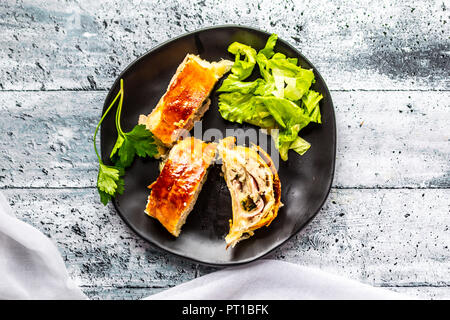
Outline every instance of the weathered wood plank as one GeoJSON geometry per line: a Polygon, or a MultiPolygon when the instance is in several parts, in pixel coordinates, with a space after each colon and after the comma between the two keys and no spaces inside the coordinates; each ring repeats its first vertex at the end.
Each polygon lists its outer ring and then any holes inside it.
{"type": "Polygon", "coordinates": [[[0,93],[0,110],[4,116],[0,121],[1,132],[0,137],[0,182],[1,186],[32,187],[75,187],[94,186],[96,182],[96,158],[93,147],[92,138],[96,126],[100,118],[102,107],[102,100],[106,96],[106,92],[40,92],[16,93],[0,93]]]}
{"type": "Polygon", "coordinates": [[[123,287],[125,288],[107,287],[82,287],[83,292],[91,299],[96,300],[135,300],[142,299],[151,295],[167,289],[168,288],[156,288],[158,289],[150,288],[131,288],[123,287]]]}
{"type": "Polygon", "coordinates": [[[407,92],[370,92],[368,93],[333,93],[336,110],[337,132],[338,139],[335,186],[342,187],[450,187],[450,181],[450,96],[448,92],[443,93],[407,92]]]}
{"type": "Polygon", "coordinates": [[[36,227],[53,240],[60,250],[71,276],[78,285],[98,286],[120,286],[162,288],[174,285],[195,277],[196,271],[196,265],[161,251],[140,239],[125,225],[112,207],[106,207],[98,203],[96,189],[80,189],[78,190],[7,190],[5,194],[18,217],[36,227]]]}
{"type": "Polygon", "coordinates": [[[450,280],[450,214],[450,189],[430,190],[334,190],[327,203],[313,222],[271,257],[299,263],[303,263],[360,280],[375,286],[431,286],[450,286],[450,280]]]}
{"type": "MultiPolygon", "coordinates": [[[[450,232],[450,189],[414,190],[407,189],[397,190],[354,190],[333,189],[324,207],[314,220],[299,234],[286,244],[272,253],[269,257],[315,267],[378,286],[389,287],[450,287],[450,232]]],[[[211,272],[214,268],[199,266],[159,251],[141,240],[128,229],[111,207],[104,207],[98,203],[95,188],[68,190],[3,190],[18,217],[35,226],[53,239],[59,248],[66,262],[71,276],[95,296],[103,296],[102,287],[120,288],[118,297],[130,288],[144,288],[146,294],[192,279],[196,276],[211,272]]],[[[108,289],[104,295],[111,297],[116,293],[108,289]]],[[[421,291],[425,297],[434,292],[421,291]]],[[[450,292],[443,289],[443,296],[450,292]]]]}
{"type": "MultiPolygon", "coordinates": [[[[450,139],[448,127],[450,120],[450,92],[331,92],[336,110],[338,138],[336,172],[334,187],[349,188],[446,187],[450,187],[450,139]]],[[[66,91],[62,92],[0,92],[0,109],[2,113],[0,137],[0,188],[23,187],[95,187],[97,165],[92,143],[92,135],[100,115],[102,103],[107,92],[91,92],[66,91]]]]}
{"type": "MultiPolygon", "coordinates": [[[[449,189],[433,190],[346,190],[334,189],[325,205],[316,218],[293,239],[267,257],[319,268],[326,271],[355,279],[362,282],[425,298],[448,298],[449,291],[450,259],[450,235],[449,231],[450,193],[449,189]]],[[[199,266],[199,276],[211,272],[216,269],[209,267],[199,266]]]]}
{"type": "Polygon", "coordinates": [[[107,2],[42,0],[32,0],[19,1],[7,0],[0,3],[0,70],[0,89],[6,90],[75,89],[88,89],[109,88],[115,78],[123,68],[137,57],[162,42],[189,31],[208,26],[224,24],[236,24],[249,25],[278,34],[301,50],[318,68],[332,89],[429,89],[434,90],[449,89],[449,36],[447,7],[443,2],[415,1],[386,1],[369,7],[365,1],[275,1],[271,0],[187,1],[176,0],[143,2],[111,1],[107,2]]]}
{"type": "MultiPolygon", "coordinates": [[[[83,287],[82,291],[92,299],[132,300],[141,299],[153,294],[155,294],[166,289],[138,288],[125,288],[103,287],[83,287]]],[[[450,297],[450,287],[386,287],[383,289],[391,290],[402,294],[421,299],[434,299],[432,300],[447,299],[450,297]]]]}
{"type": "Polygon", "coordinates": [[[19,188],[4,191],[20,217],[41,229],[55,240],[68,264],[69,272],[92,298],[140,298],[214,270],[179,259],[153,248],[129,231],[110,207],[105,208],[98,203],[94,187],[97,169],[90,139],[98,119],[105,91],[114,79],[127,64],[157,44],[181,34],[202,27],[226,23],[250,25],[278,34],[301,50],[319,69],[333,92],[338,124],[338,145],[335,188],[320,215],[294,239],[273,253],[270,257],[314,266],[375,285],[426,298],[450,298],[449,208],[450,164],[450,142],[448,124],[450,119],[448,70],[450,66],[448,12],[443,2],[397,0],[369,6],[363,1],[328,1],[314,0],[307,2],[262,0],[198,1],[173,0],[133,3],[114,0],[107,3],[94,3],[86,1],[6,1],[0,3],[0,109],[2,113],[0,139],[0,189],[19,188]],[[7,92],[26,90],[56,90],[79,89],[92,92],[7,92]],[[336,90],[380,90],[384,92],[336,92],[336,90]],[[437,188],[430,190],[410,190],[406,188],[437,188]],[[64,188],[35,190],[30,188],[64,188]]]}
{"type": "MultiPolygon", "coordinates": [[[[387,289],[401,293],[407,295],[421,299],[444,300],[448,300],[450,296],[450,287],[389,287],[387,289]]],[[[126,299],[126,296],[123,297],[126,299]]]]}

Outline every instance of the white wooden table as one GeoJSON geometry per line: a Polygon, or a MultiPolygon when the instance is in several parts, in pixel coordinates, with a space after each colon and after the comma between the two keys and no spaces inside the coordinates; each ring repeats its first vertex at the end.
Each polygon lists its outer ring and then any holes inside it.
{"type": "Polygon", "coordinates": [[[5,0],[0,3],[0,187],[18,216],[41,230],[55,242],[64,258],[71,276],[91,298],[140,298],[215,270],[167,254],[146,243],[129,230],[110,205],[106,207],[100,204],[95,186],[98,167],[91,140],[107,91],[120,71],[133,60],[154,46],[173,37],[202,27],[228,23],[248,25],[276,33],[302,51],[322,73],[331,91],[336,110],[338,137],[336,176],[329,199],[312,223],[269,257],[319,268],[377,286],[425,298],[450,298],[450,102],[450,74],[449,9],[446,1],[248,1],[242,0],[212,1],[110,1],[99,4],[89,1],[5,0]]]}

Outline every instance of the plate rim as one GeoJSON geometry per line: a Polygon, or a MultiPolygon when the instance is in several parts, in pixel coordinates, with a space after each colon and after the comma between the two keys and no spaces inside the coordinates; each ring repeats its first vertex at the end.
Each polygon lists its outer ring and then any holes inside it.
{"type": "MultiPolygon", "coordinates": [[[[190,256],[184,255],[160,244],[150,239],[135,228],[131,224],[124,216],[118,208],[116,197],[112,201],[115,210],[128,227],[143,240],[159,249],[174,255],[179,258],[185,259],[198,264],[215,267],[226,267],[243,265],[260,259],[268,255],[289,241],[308,225],[316,216],[323,207],[330,194],[334,179],[336,162],[337,134],[335,111],[330,91],[327,85],[319,71],[300,51],[288,42],[278,37],[278,42],[282,42],[283,45],[294,51],[306,62],[312,66],[317,76],[321,81],[329,98],[332,112],[332,120],[334,124],[333,140],[333,159],[331,169],[331,178],[327,190],[321,203],[316,210],[307,221],[292,231],[288,237],[278,242],[270,249],[262,253],[243,260],[226,262],[208,262],[200,260],[190,256]]],[[[272,34],[257,28],[244,25],[234,24],[222,24],[202,28],[187,32],[169,39],[153,47],[129,63],[117,77],[109,89],[104,102],[102,115],[108,107],[107,103],[110,101],[114,94],[118,93],[113,91],[117,86],[125,73],[143,58],[170,43],[188,36],[210,30],[219,29],[235,28],[254,31],[270,36],[272,34]]],[[[100,150],[102,156],[103,154],[101,147],[101,133],[100,135],[100,150]]],[[[105,161],[103,155],[101,160],[105,161]]]]}

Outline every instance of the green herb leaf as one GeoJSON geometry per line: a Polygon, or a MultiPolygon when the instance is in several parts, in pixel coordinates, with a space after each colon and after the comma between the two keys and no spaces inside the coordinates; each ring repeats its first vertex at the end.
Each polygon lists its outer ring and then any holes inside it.
{"type": "Polygon", "coordinates": [[[147,130],[145,125],[136,125],[131,132],[127,133],[126,136],[128,140],[132,142],[136,154],[140,157],[153,157],[158,154],[158,150],[155,141],[151,132],[147,130]]]}
{"type": "MultiPolygon", "coordinates": [[[[153,157],[158,154],[158,150],[155,141],[151,132],[147,130],[145,125],[137,125],[128,133],[123,132],[120,124],[120,120],[123,103],[123,94],[120,98],[115,118],[118,135],[116,142],[110,155],[111,160],[117,165],[125,168],[130,166],[134,160],[135,156],[144,157],[148,156],[153,157]]],[[[121,82],[121,91],[123,92],[123,82],[121,82]]]]}
{"type": "Polygon", "coordinates": [[[97,188],[99,192],[102,203],[106,205],[111,198],[116,196],[116,194],[122,194],[124,190],[124,182],[122,178],[124,171],[122,168],[115,166],[107,166],[100,162],[97,183],[97,188]]]}
{"type": "Polygon", "coordinates": [[[130,166],[134,159],[136,154],[141,157],[149,156],[152,157],[158,154],[158,150],[151,132],[147,130],[144,125],[136,125],[131,132],[127,133],[123,132],[120,125],[120,119],[124,96],[123,79],[120,79],[120,89],[118,93],[103,115],[95,130],[93,139],[94,147],[99,163],[99,169],[97,181],[97,189],[99,193],[101,202],[105,205],[115,196],[124,192],[124,183],[123,176],[125,172],[124,168],[130,166]],[[119,101],[116,113],[115,119],[118,136],[115,144],[109,157],[115,162],[114,166],[105,165],[101,159],[96,146],[96,137],[101,124],[118,99],[119,101]]]}
{"type": "MultiPolygon", "coordinates": [[[[133,130],[118,137],[115,147],[115,149],[117,145],[118,153],[118,159],[112,157],[116,164],[121,166],[125,168],[131,165],[136,155],[140,157],[153,157],[158,154],[158,150],[155,141],[151,132],[146,129],[145,125],[136,125],[133,130]]],[[[112,156],[114,155],[112,152],[112,156]]]]}
{"type": "Polygon", "coordinates": [[[118,151],[118,158],[114,158],[112,159],[116,165],[119,165],[125,168],[129,167],[132,163],[134,159],[135,153],[134,147],[131,141],[125,136],[124,135],[124,140],[119,150],[118,151]]]}
{"type": "Polygon", "coordinates": [[[116,142],[110,155],[111,160],[117,152],[122,146],[124,141],[125,141],[124,137],[122,135],[118,135],[116,142]]]}
{"type": "Polygon", "coordinates": [[[97,189],[100,196],[100,199],[102,203],[106,206],[110,200],[111,200],[112,196],[98,189],[97,189]]]}
{"type": "MultiPolygon", "coordinates": [[[[105,205],[110,201],[111,197],[115,196],[118,193],[123,193],[123,185],[124,187],[123,179],[120,177],[124,174],[123,169],[117,167],[104,165],[98,152],[96,144],[96,137],[101,124],[118,99],[122,97],[123,91],[122,85],[121,88],[105,112],[102,116],[95,130],[93,138],[94,149],[99,163],[99,169],[97,183],[97,189],[99,193],[101,202],[105,205]]],[[[123,81],[121,78],[121,83],[123,81]]]]}

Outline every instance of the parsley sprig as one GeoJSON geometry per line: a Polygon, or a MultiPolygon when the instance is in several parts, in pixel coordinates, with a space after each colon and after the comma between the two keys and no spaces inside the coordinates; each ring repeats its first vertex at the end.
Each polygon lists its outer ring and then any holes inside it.
{"type": "Polygon", "coordinates": [[[120,124],[120,120],[123,103],[124,92],[123,85],[123,78],[120,81],[120,90],[110,105],[106,110],[98,124],[95,130],[93,138],[94,148],[96,154],[99,162],[99,169],[97,181],[97,187],[100,197],[101,202],[105,205],[114,197],[118,194],[122,194],[124,190],[124,183],[123,176],[125,173],[125,168],[131,166],[136,154],[140,157],[153,157],[158,154],[158,150],[151,132],[146,129],[145,125],[137,125],[128,133],[123,132],[120,124]],[[101,124],[106,116],[119,98],[119,101],[116,113],[115,120],[116,128],[118,133],[118,137],[110,156],[111,160],[115,163],[112,166],[104,164],[98,152],[96,145],[96,137],[101,124]]]}
{"type": "MultiPolygon", "coordinates": [[[[118,137],[111,153],[110,157],[116,164],[121,166],[124,168],[129,167],[137,154],[140,157],[147,157],[145,156],[153,157],[159,153],[152,134],[149,130],[147,130],[145,125],[137,125],[128,133],[123,132],[120,122],[123,100],[123,93],[118,106],[115,119],[118,137]]],[[[122,87],[122,81],[121,83],[121,89],[122,87]]]]}

